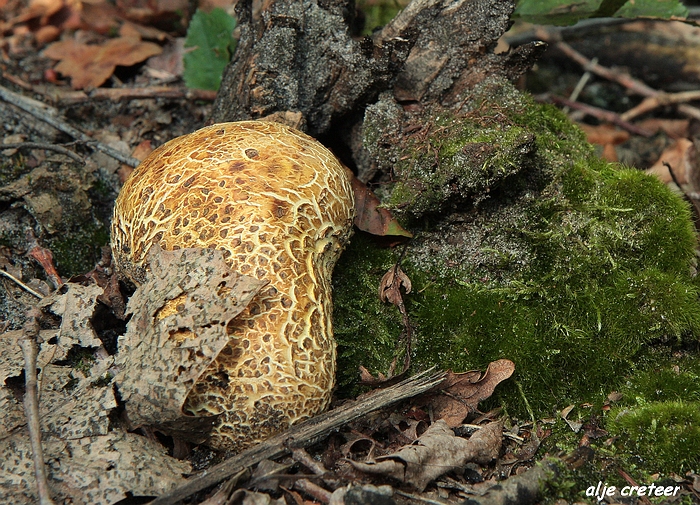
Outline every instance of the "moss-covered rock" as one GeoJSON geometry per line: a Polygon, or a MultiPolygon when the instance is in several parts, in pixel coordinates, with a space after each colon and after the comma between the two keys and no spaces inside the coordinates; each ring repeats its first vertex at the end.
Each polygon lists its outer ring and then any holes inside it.
{"type": "MultiPolygon", "coordinates": [[[[393,176],[384,193],[386,203],[414,235],[401,265],[413,281],[413,291],[405,300],[415,332],[414,363],[423,367],[434,364],[458,371],[485,367],[491,361],[504,357],[516,362],[516,375],[497,389],[495,400],[512,415],[526,417],[531,407],[536,416],[550,416],[567,404],[589,402],[601,406],[608,393],[621,387],[633,371],[641,371],[640,364],[651,345],[672,345],[697,340],[700,330],[699,284],[694,271],[696,238],[688,206],[660,182],[638,171],[611,164],[598,159],[580,131],[554,108],[539,104],[497,78],[480,84],[458,112],[433,111],[406,112],[385,96],[365,114],[365,145],[378,167],[393,176]]],[[[354,379],[358,363],[385,373],[402,327],[396,309],[381,305],[375,294],[380,277],[399,256],[398,252],[381,250],[364,237],[354,241],[339,265],[336,280],[336,331],[341,347],[341,385],[354,379]]]]}

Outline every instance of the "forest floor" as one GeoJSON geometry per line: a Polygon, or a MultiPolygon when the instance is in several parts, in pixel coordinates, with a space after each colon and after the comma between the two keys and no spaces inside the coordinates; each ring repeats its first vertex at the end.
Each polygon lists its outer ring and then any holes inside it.
{"type": "MultiPolygon", "coordinates": [[[[0,117],[4,126],[0,159],[0,271],[0,331],[7,337],[1,346],[0,453],[16,466],[1,467],[0,488],[17,486],[16,503],[31,503],[36,494],[29,442],[12,439],[25,423],[21,414],[25,357],[8,347],[28,333],[52,330],[47,322],[39,323],[30,309],[70,279],[76,284],[109,283],[108,231],[114,199],[137,161],[166,141],[206,125],[216,93],[185,88],[182,76],[185,1],[160,11],[147,2],[109,4],[96,2],[0,0],[0,117]],[[74,46],[48,49],[68,31],[75,33],[74,46]],[[115,160],[110,148],[124,157],[115,160]],[[89,136],[81,137],[63,124],[89,136]]],[[[610,503],[700,503],[700,474],[666,475],[658,483],[634,481],[632,469],[612,465],[609,471],[638,492],[620,496],[603,480],[583,484],[571,475],[590,459],[588,440],[609,438],[593,416],[580,422],[567,420],[568,412],[559,413],[580,444],[566,452],[544,454],[541,448],[557,419],[541,419],[509,426],[496,436],[478,423],[498,418],[498,412],[488,412],[453,431],[431,422],[434,403],[409,391],[398,406],[365,414],[315,434],[322,441],[257,458],[226,464],[224,454],[145,428],[106,437],[109,430],[124,425],[116,398],[81,390],[85,377],[66,370],[40,378],[49,397],[63,406],[60,414],[82,425],[99,425],[93,432],[74,427],[53,430],[46,443],[45,455],[58,497],[77,496],[76,503],[142,503],[183,483],[182,476],[223,464],[227,484],[219,489],[204,481],[186,503],[383,503],[506,503],[516,495],[520,503],[594,503],[599,497],[610,503]],[[149,458],[156,460],[160,482],[154,484],[136,471],[149,458]],[[75,461],[59,470],[62,456],[84,450],[87,463],[75,461]],[[78,410],[102,412],[100,421],[76,419],[78,410]],[[256,463],[252,474],[235,470],[256,463]],[[363,462],[375,458],[383,463],[373,468],[363,462]],[[62,387],[45,386],[50,378],[62,387]]],[[[700,212],[700,28],[692,24],[646,20],[621,22],[591,21],[568,29],[519,24],[504,36],[497,51],[532,40],[546,40],[551,47],[518,85],[541,101],[558,104],[582,127],[603,158],[652,173],[672,185],[700,212]]],[[[63,356],[53,364],[97,366],[93,379],[111,372],[107,360],[125,323],[98,304],[120,310],[86,289],[74,298],[102,342],[90,344],[86,333],[76,332],[75,345],[62,348],[63,356]]],[[[337,399],[335,407],[348,406],[349,399],[337,399]]],[[[469,386],[486,378],[478,373],[469,386]]]]}

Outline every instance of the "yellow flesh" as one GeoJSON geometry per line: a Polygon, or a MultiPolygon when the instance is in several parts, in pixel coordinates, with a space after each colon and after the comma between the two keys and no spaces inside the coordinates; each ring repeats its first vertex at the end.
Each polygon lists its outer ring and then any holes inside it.
{"type": "Polygon", "coordinates": [[[308,136],[277,123],[248,121],[217,124],[171,141],[154,151],[135,171],[124,185],[116,202],[112,230],[112,251],[118,270],[138,284],[145,279],[147,252],[154,243],[167,250],[190,247],[222,248],[233,270],[270,282],[230,327],[230,343],[202,376],[186,400],[185,410],[195,415],[222,414],[212,435],[211,446],[238,450],[282,430],[297,421],[314,415],[327,407],[335,376],[335,347],[331,325],[331,271],[352,230],[354,202],[347,171],[325,147],[308,136]]]}

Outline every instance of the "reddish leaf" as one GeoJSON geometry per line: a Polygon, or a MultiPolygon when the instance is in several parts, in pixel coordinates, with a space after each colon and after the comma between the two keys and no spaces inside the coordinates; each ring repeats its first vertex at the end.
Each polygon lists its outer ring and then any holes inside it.
{"type": "Polygon", "coordinates": [[[406,294],[410,293],[412,289],[412,285],[409,278],[398,265],[395,265],[383,276],[381,280],[378,294],[381,301],[384,302],[388,302],[400,307],[403,303],[400,287],[404,288],[406,294]]]}
{"type": "Polygon", "coordinates": [[[476,411],[479,403],[492,395],[495,388],[499,383],[511,376],[515,369],[514,363],[506,359],[500,359],[489,364],[488,368],[482,375],[480,371],[470,371],[462,373],[449,372],[445,381],[440,386],[441,393],[430,398],[429,402],[433,410],[435,419],[444,419],[450,427],[459,426],[470,413],[476,411]]]}
{"type": "Polygon", "coordinates": [[[355,196],[356,208],[357,213],[354,222],[359,229],[375,235],[382,236],[390,235],[395,236],[412,237],[412,234],[403,228],[390,213],[388,209],[380,207],[381,203],[374,193],[364,184],[360,180],[353,176],[352,181],[353,192],[355,196]]]}
{"type": "Polygon", "coordinates": [[[693,142],[687,139],[683,138],[677,140],[662,153],[659,159],[652,167],[647,170],[647,173],[653,174],[660,178],[663,182],[668,183],[673,180],[669,171],[670,166],[676,179],[683,189],[696,192],[700,190],[700,173],[698,152],[693,142]]]}
{"type": "Polygon", "coordinates": [[[80,43],[73,39],[66,40],[51,44],[44,52],[44,56],[61,61],[56,65],[55,70],[71,78],[73,89],[80,89],[100,86],[111,76],[117,65],[131,66],[161,52],[160,46],[149,42],[144,42],[137,38],[131,37],[119,37],[98,45],[89,45],[80,43]]]}

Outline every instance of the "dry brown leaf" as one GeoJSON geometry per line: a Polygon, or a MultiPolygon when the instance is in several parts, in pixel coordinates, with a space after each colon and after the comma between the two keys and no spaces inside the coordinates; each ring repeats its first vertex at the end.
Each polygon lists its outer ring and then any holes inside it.
{"type": "Polygon", "coordinates": [[[78,42],[74,39],[70,39],[51,44],[44,52],[44,56],[61,61],[53,68],[62,74],[71,77],[71,84],[74,89],[94,88],[104,83],[113,73],[117,65],[130,66],[145,60],[149,57],[160,54],[161,48],[156,44],[142,41],[136,37],[119,37],[98,45],[89,45],[78,42]]]}
{"type": "MultiPolygon", "coordinates": [[[[112,384],[101,384],[113,363],[112,357],[97,358],[86,377],[82,371],[55,363],[65,360],[69,350],[77,348],[92,348],[101,345],[90,323],[101,290],[94,285],[88,286],[67,283],[60,291],[44,300],[43,307],[61,318],[60,328],[42,330],[39,335],[41,344],[38,360],[40,391],[40,421],[44,454],[50,473],[49,485],[52,497],[61,502],[68,501],[78,504],[108,504],[121,500],[131,493],[136,496],[150,496],[162,494],[183,481],[182,474],[190,472],[190,466],[167,456],[162,446],[141,436],[120,431],[112,426],[110,417],[117,405],[112,384]]],[[[0,339],[0,487],[3,491],[3,500],[18,504],[36,504],[34,472],[21,395],[11,388],[24,385],[21,377],[24,361],[18,342],[24,335],[22,330],[7,332],[0,339]]]]}
{"type": "Polygon", "coordinates": [[[563,409],[560,413],[560,416],[568,425],[575,433],[578,433],[583,425],[583,423],[579,421],[574,421],[567,419],[568,416],[575,407],[575,405],[571,404],[563,409]]]}
{"type": "Polygon", "coordinates": [[[472,371],[461,373],[448,372],[446,380],[440,386],[441,393],[429,398],[429,402],[433,410],[433,414],[436,419],[443,419],[451,427],[459,426],[470,413],[477,411],[478,403],[490,397],[498,384],[511,376],[515,369],[514,363],[506,358],[490,363],[487,369],[483,374],[479,371],[472,371]]]}
{"type": "Polygon", "coordinates": [[[635,123],[639,127],[654,134],[661,131],[673,139],[684,138],[690,136],[690,120],[686,119],[675,119],[653,118],[649,118],[635,123]]]}
{"type": "Polygon", "coordinates": [[[614,126],[606,124],[595,126],[582,123],[578,123],[578,126],[585,132],[589,143],[599,145],[617,145],[629,140],[630,135],[627,131],[621,130],[614,126]]]}
{"type": "Polygon", "coordinates": [[[629,139],[630,135],[627,131],[621,130],[612,125],[605,124],[596,126],[588,125],[584,123],[578,123],[578,126],[585,132],[589,143],[603,146],[601,157],[610,162],[617,162],[618,158],[615,146],[625,142],[629,139]]]}
{"type": "Polygon", "coordinates": [[[410,279],[403,271],[399,265],[395,265],[381,278],[379,289],[379,297],[382,302],[388,302],[394,305],[399,306],[403,304],[401,292],[401,287],[403,287],[406,294],[410,293],[412,289],[412,285],[410,279]]]}
{"type": "Polygon", "coordinates": [[[129,301],[126,313],[133,313],[124,336],[120,337],[117,364],[122,368],[116,379],[130,422],[136,425],[154,425],[185,438],[201,441],[207,437],[203,426],[211,426],[211,418],[186,416],[180,410],[187,396],[200,376],[230,340],[225,328],[247,305],[254,296],[267,282],[233,272],[226,264],[222,251],[211,249],[182,249],[174,251],[163,251],[156,247],[152,249],[149,258],[151,270],[146,283],[139,287],[129,301]],[[177,305],[170,315],[160,318],[155,317],[173,299],[177,305]]]}
{"type": "Polygon", "coordinates": [[[69,317],[62,317],[58,335],[57,345],[66,353],[74,346],[91,347],[102,347],[102,342],[98,337],[92,325],[91,320],[95,310],[98,297],[103,294],[103,288],[93,284],[86,286],[73,283],[67,283],[59,290],[40,301],[39,307],[56,315],[61,316],[65,315],[69,317]]]}
{"type": "Polygon", "coordinates": [[[699,159],[697,150],[693,142],[685,138],[677,140],[663,152],[655,164],[650,168],[646,172],[657,176],[662,182],[667,183],[673,181],[667,165],[673,170],[673,174],[678,182],[682,186],[684,190],[695,192],[700,191],[700,170],[698,166],[699,159]]]}
{"type": "MultiPolygon", "coordinates": [[[[182,481],[182,474],[190,471],[189,465],[168,457],[163,447],[142,437],[124,432],[112,431],[109,416],[117,405],[112,385],[97,386],[93,379],[101,377],[111,363],[111,359],[98,363],[91,371],[96,375],[88,378],[68,367],[47,364],[46,358],[53,354],[60,355],[60,346],[44,343],[39,359],[41,392],[40,409],[44,456],[51,469],[49,485],[53,497],[61,500],[68,499],[77,504],[108,504],[125,498],[128,491],[136,495],[152,495],[166,491],[182,481]]],[[[0,389],[0,487],[3,491],[3,498],[18,504],[36,503],[33,462],[22,406],[22,399],[10,391],[3,380],[0,389]]]]}
{"type": "MultiPolygon", "coordinates": [[[[122,432],[111,432],[106,435],[69,440],[62,440],[52,435],[44,435],[42,443],[45,459],[50,470],[49,490],[56,503],[72,503],[78,505],[109,505],[126,498],[128,492],[133,496],[155,496],[165,493],[184,481],[183,476],[192,470],[189,464],[167,456],[165,448],[147,438],[134,434],[122,432]]],[[[28,436],[23,432],[0,440],[0,487],[3,491],[3,502],[20,505],[37,503],[31,447],[28,436]]]]}
{"type": "Polygon", "coordinates": [[[502,425],[497,422],[487,424],[467,439],[455,436],[451,428],[442,420],[438,420],[414,443],[404,447],[390,456],[384,456],[371,463],[350,462],[356,469],[368,473],[389,476],[408,484],[421,491],[433,480],[450,471],[461,467],[468,462],[488,464],[499,455],[502,439],[502,425]]]}

